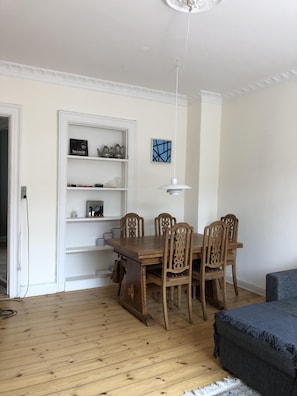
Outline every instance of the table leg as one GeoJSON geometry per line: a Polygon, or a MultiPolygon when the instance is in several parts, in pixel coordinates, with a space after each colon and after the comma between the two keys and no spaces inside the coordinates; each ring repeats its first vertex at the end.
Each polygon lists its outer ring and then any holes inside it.
{"type": "Polygon", "coordinates": [[[153,319],[149,314],[147,308],[146,281],[146,267],[141,265],[140,263],[127,258],[126,277],[126,284],[124,290],[123,296],[120,300],[120,304],[128,310],[133,314],[147,326],[153,326],[155,323],[153,319]]]}

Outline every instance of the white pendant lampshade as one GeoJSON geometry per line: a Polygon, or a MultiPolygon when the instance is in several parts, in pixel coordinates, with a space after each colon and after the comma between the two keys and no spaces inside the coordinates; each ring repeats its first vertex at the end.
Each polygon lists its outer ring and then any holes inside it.
{"type": "Polygon", "coordinates": [[[179,195],[182,191],[187,189],[191,189],[191,187],[186,185],[178,184],[177,182],[177,178],[172,178],[171,180],[171,184],[164,185],[160,187],[159,188],[159,189],[164,190],[171,195],[179,195]]]}

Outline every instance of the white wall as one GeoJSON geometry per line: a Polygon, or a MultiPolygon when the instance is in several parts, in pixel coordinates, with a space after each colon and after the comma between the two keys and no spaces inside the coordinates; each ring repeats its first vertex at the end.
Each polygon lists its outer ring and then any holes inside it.
{"type": "Polygon", "coordinates": [[[220,143],[221,123],[221,106],[215,103],[211,103],[202,100],[201,109],[201,121],[200,144],[199,159],[200,157],[199,175],[198,226],[198,231],[203,233],[204,227],[213,221],[217,220],[218,216],[218,194],[219,172],[220,143]]]}
{"type": "Polygon", "coordinates": [[[296,109],[297,97],[297,82],[291,82],[272,87],[238,99],[223,105],[220,164],[220,173],[218,211],[219,215],[234,213],[239,217],[239,240],[244,243],[244,248],[238,250],[238,263],[237,268],[239,281],[243,285],[254,290],[265,291],[265,273],[297,267],[297,245],[296,241],[297,207],[297,157],[296,153],[297,143],[297,113],[296,109]]]}
{"type": "Polygon", "coordinates": [[[161,185],[168,183],[173,174],[173,164],[152,164],[150,160],[151,138],[174,139],[174,105],[154,101],[116,95],[11,77],[1,76],[0,103],[16,104],[22,107],[20,150],[21,154],[20,175],[20,184],[28,187],[29,220],[30,228],[30,246],[29,269],[27,265],[27,245],[25,225],[25,204],[21,202],[22,224],[20,270],[21,284],[25,290],[29,278],[30,287],[27,296],[54,291],[56,279],[56,224],[57,192],[57,111],[62,110],[137,120],[135,184],[137,188],[135,194],[135,210],[144,216],[146,223],[146,233],[153,233],[153,217],[164,210],[173,213],[179,221],[184,219],[197,227],[203,227],[200,198],[208,181],[207,172],[201,173],[201,160],[209,155],[207,147],[213,137],[220,142],[220,154],[214,160],[219,166],[219,184],[215,185],[215,173],[211,184],[214,192],[211,200],[204,199],[208,211],[204,222],[212,221],[212,215],[218,217],[229,212],[235,213],[239,218],[239,240],[244,243],[244,248],[238,251],[238,272],[239,284],[256,291],[263,292],[265,288],[265,273],[296,267],[297,250],[295,226],[297,218],[297,185],[296,180],[297,158],[296,152],[297,142],[297,113],[295,109],[297,101],[297,82],[290,82],[235,99],[219,108],[214,105],[201,106],[197,104],[190,107],[187,115],[186,107],[179,107],[179,119],[176,164],[178,182],[190,184],[192,189],[179,196],[169,196],[163,191],[156,189],[161,185]],[[221,110],[222,114],[221,135],[217,133],[221,110]],[[202,129],[205,141],[203,150],[201,145],[202,129]],[[184,217],[184,205],[186,201],[186,208],[184,217]],[[188,176],[185,180],[185,168],[188,176]],[[218,200],[212,199],[217,194],[218,200]]]}
{"type": "MultiPolygon", "coordinates": [[[[173,164],[152,164],[150,158],[151,138],[161,138],[174,140],[174,104],[168,104],[155,101],[102,93],[95,91],[45,83],[17,78],[0,76],[0,102],[22,105],[21,134],[21,143],[20,184],[27,187],[29,211],[30,243],[29,269],[27,265],[27,233],[25,227],[26,209],[23,200],[21,204],[22,225],[20,270],[19,272],[21,285],[25,290],[29,279],[30,285],[27,296],[55,290],[56,274],[56,222],[57,196],[57,111],[61,110],[137,120],[137,134],[135,142],[136,159],[135,180],[136,187],[134,200],[135,204],[134,210],[138,212],[144,217],[146,225],[145,230],[147,234],[153,233],[153,218],[159,213],[165,210],[174,214],[180,222],[184,217],[184,194],[173,198],[157,187],[169,182],[173,174],[173,164]]],[[[186,107],[179,107],[179,120],[176,162],[177,177],[180,182],[185,181],[186,119],[186,107]]]]}

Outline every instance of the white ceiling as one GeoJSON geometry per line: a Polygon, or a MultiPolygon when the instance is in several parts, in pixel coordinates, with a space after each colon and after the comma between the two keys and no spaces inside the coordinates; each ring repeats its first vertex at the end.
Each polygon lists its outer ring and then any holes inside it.
{"type": "Polygon", "coordinates": [[[220,5],[208,12],[190,15],[190,26],[187,50],[185,51],[188,21],[188,15],[171,10],[163,0],[0,0],[0,60],[28,65],[170,92],[175,91],[175,71],[177,59],[181,62],[179,77],[179,93],[189,96],[198,94],[201,89],[225,94],[263,80],[297,68],[297,0],[224,0],[220,5]]]}

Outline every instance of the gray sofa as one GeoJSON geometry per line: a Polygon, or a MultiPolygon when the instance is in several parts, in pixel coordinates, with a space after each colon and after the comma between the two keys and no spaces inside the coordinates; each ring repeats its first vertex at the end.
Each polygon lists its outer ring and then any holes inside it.
{"type": "Polygon", "coordinates": [[[216,312],[214,325],[215,345],[215,356],[220,358],[221,365],[228,371],[265,396],[297,396],[297,269],[266,274],[266,303],[253,304],[227,311],[216,312]]]}

